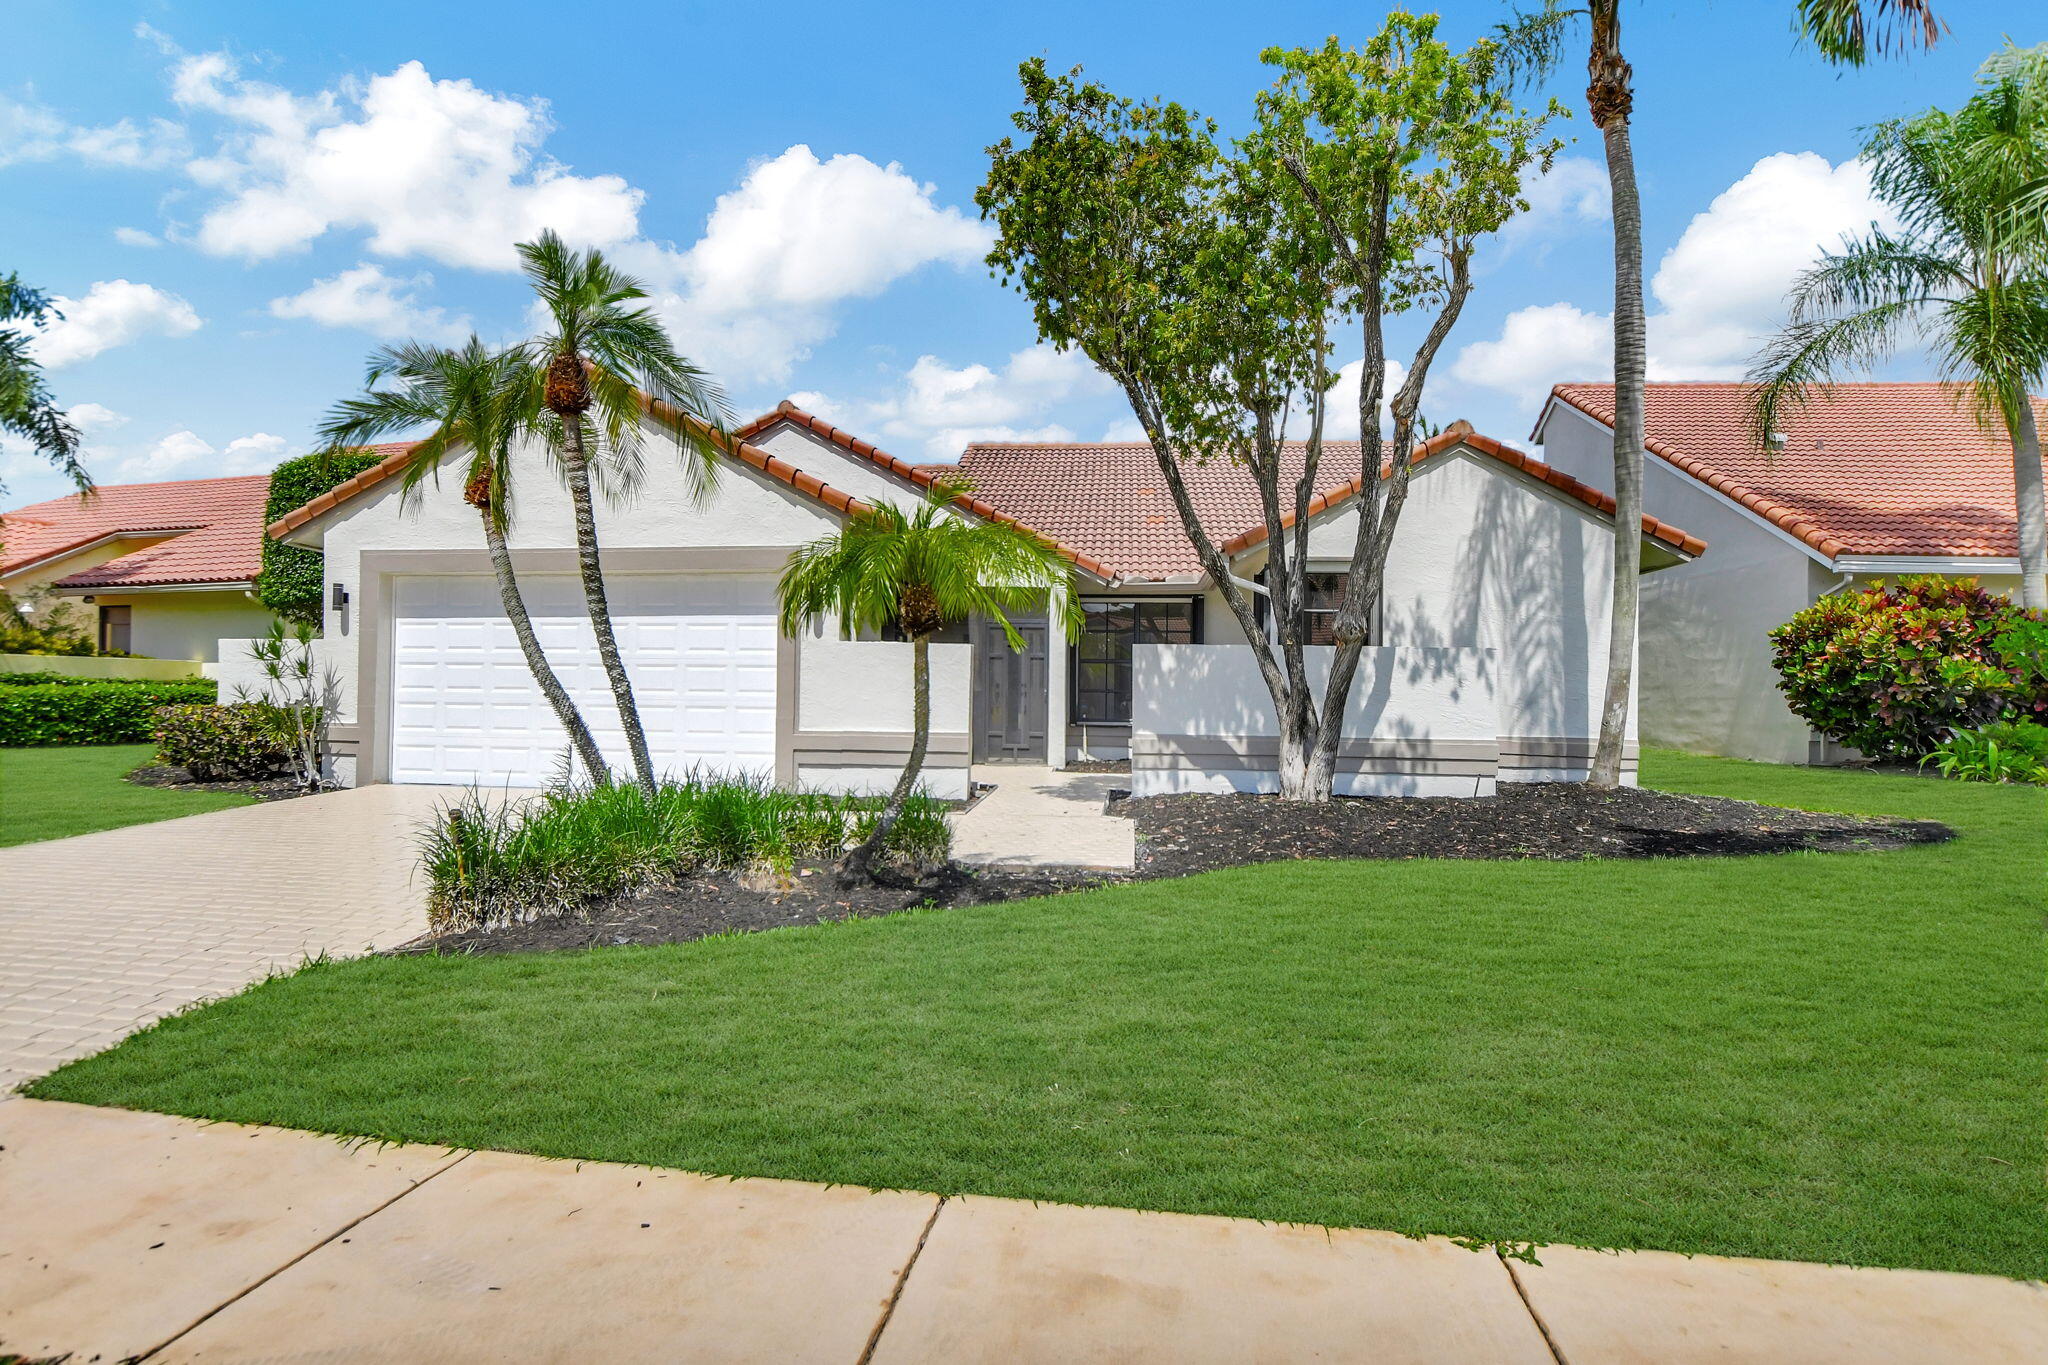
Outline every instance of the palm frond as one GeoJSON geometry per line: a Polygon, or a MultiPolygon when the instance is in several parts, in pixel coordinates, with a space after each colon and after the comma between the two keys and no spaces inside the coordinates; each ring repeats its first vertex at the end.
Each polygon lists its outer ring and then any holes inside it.
{"type": "Polygon", "coordinates": [[[1747,377],[1757,388],[1750,409],[1751,434],[1760,448],[1767,448],[1770,435],[1781,428],[1784,414],[1801,408],[1851,370],[1867,370],[1888,358],[1926,304],[1919,300],[1901,300],[1865,308],[1842,316],[1791,323],[1767,345],[1747,377]]]}
{"type": "Polygon", "coordinates": [[[1810,42],[1831,62],[1861,67],[1871,56],[1903,55],[1913,48],[1931,50],[1948,29],[1929,0],[1799,0],[1795,17],[1795,30],[1810,42]]]}
{"type": "Polygon", "coordinates": [[[1538,85],[1555,72],[1563,57],[1565,43],[1580,20],[1589,17],[1589,10],[1582,5],[1569,5],[1560,0],[1543,0],[1536,8],[1515,10],[1508,21],[1496,25],[1491,36],[1497,50],[1497,69],[1504,84],[1512,88],[1538,85]]]}

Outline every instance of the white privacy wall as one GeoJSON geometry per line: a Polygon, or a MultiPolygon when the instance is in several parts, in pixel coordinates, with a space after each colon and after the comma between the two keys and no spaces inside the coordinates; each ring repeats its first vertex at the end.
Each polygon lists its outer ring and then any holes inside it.
{"type": "MultiPolygon", "coordinates": [[[[1584,776],[1597,727],[1606,661],[1613,544],[1611,522],[1586,505],[1483,454],[1458,449],[1426,462],[1416,470],[1388,559],[1380,621],[1380,644],[1400,648],[1481,650],[1481,674],[1497,705],[1501,780],[1573,780],[1584,776]]],[[[1346,568],[1356,530],[1356,515],[1348,510],[1316,522],[1308,539],[1314,569],[1346,568]]],[[[1623,779],[1634,783],[1633,749],[1623,779]]],[[[1249,575],[1261,562],[1249,558],[1241,571],[1249,575]]],[[[1269,708],[1262,686],[1255,699],[1269,708]]]]}
{"type": "MultiPolygon", "coordinates": [[[[799,786],[852,794],[881,794],[892,788],[906,762],[913,733],[914,688],[913,645],[900,642],[847,640],[809,630],[799,637],[798,698],[793,746],[799,786]]],[[[970,794],[969,743],[972,645],[935,643],[929,647],[931,740],[919,784],[940,799],[963,800],[970,794]]]]}
{"type": "MultiPolygon", "coordinates": [[[[1334,790],[1345,795],[1480,796],[1494,791],[1499,713],[1493,681],[1496,660],[1490,649],[1380,647],[1364,649],[1351,694],[1334,790]]],[[[1277,791],[1278,722],[1251,649],[1229,645],[1137,645],[1133,651],[1132,792],[1139,797],[1176,792],[1277,791]]],[[[1322,696],[1335,650],[1311,646],[1304,659],[1316,696],[1322,696]]]]}

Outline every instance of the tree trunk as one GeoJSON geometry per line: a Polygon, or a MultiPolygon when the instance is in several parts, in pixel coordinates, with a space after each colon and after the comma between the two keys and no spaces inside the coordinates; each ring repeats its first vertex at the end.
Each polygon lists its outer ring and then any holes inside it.
{"type": "Polygon", "coordinates": [[[865,840],[847,855],[842,864],[841,881],[848,882],[873,879],[872,865],[900,818],[917,781],[928,749],[930,717],[929,635],[913,636],[913,741],[910,755],[873,829],[865,840]]]}
{"type": "Polygon", "coordinates": [[[609,611],[601,565],[580,413],[563,416],[565,473],[574,512],[580,575],[599,654],[613,693],[639,786],[651,796],[656,785],[653,765],[628,675],[621,659],[609,611]]]}
{"type": "Polygon", "coordinates": [[[504,535],[487,510],[483,515],[485,534],[504,609],[532,675],[596,786],[609,786],[610,776],[607,764],[584,719],[548,661],[536,635],[516,579],[504,535]]]}
{"type": "Polygon", "coordinates": [[[2018,425],[2013,434],[2018,546],[2022,579],[2022,604],[2029,609],[2048,610],[2048,500],[2044,500],[2043,467],[2039,433],[2031,399],[2023,393],[2019,402],[2018,425]]]}
{"type": "Polygon", "coordinates": [[[1614,342],[1615,411],[1613,453],[1615,485],[1614,554],[1607,668],[1597,744],[1588,780],[1594,789],[1609,790],[1620,785],[1637,643],[1639,614],[1646,343],[1642,290],[1641,211],[1630,142],[1629,121],[1632,105],[1630,70],[1619,51],[1616,0],[1593,4],[1593,43],[1588,94],[1594,121],[1602,129],[1611,187],[1615,271],[1614,342]]]}

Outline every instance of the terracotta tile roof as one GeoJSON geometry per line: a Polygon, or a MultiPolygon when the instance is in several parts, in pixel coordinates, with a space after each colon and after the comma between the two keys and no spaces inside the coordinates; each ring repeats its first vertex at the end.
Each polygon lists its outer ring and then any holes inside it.
{"type": "MultiPolygon", "coordinates": [[[[980,496],[1016,514],[1019,519],[1116,567],[1124,577],[1154,579],[1201,574],[1201,565],[1187,537],[1148,443],[1052,444],[979,443],[969,446],[958,465],[980,496]]],[[[1236,554],[1265,540],[1260,498],[1251,473],[1240,465],[1219,462],[1185,468],[1185,481],[1198,518],[1225,554],[1236,554]]],[[[1466,430],[1452,430],[1416,448],[1417,461],[1462,445],[1540,479],[1604,513],[1613,513],[1613,498],[1496,441],[1466,430]]],[[[1325,442],[1311,515],[1360,491],[1360,442],[1325,442]]],[[[1646,515],[1644,532],[1687,554],[1699,554],[1706,543],[1646,515]]],[[[1290,489],[1302,466],[1302,447],[1295,443],[1286,452],[1281,487],[1290,489]]],[[[1383,458],[1379,470],[1384,477],[1390,466],[1383,458]]]]}
{"type": "Polygon", "coordinates": [[[117,536],[170,535],[167,539],[59,580],[64,588],[147,586],[247,582],[260,570],[262,517],[270,476],[248,476],[99,487],[92,496],[72,495],[0,514],[0,574],[14,573],[26,566],[117,536]]]}
{"type": "MultiPolygon", "coordinates": [[[[790,421],[924,489],[941,479],[959,472],[960,466],[948,464],[911,464],[784,400],[777,408],[735,429],[734,436],[744,441],[779,421],[790,421]]],[[[980,498],[978,486],[955,501],[980,518],[1022,526],[1051,542],[1064,557],[1086,571],[1106,580],[1116,578],[1117,572],[1106,563],[1042,525],[1027,520],[1012,509],[980,498]]]]}
{"type": "MultiPolygon", "coordinates": [[[[1653,383],[1645,386],[1648,451],[1785,530],[1830,559],[1840,555],[2007,557],[2017,556],[2011,447],[2002,430],[1985,431],[1958,403],[1959,387],[1934,383],[1859,383],[1816,392],[1808,404],[1784,417],[1785,447],[1760,451],[1751,438],[1747,409],[1754,388],[1741,383],[1653,383]]],[[[1613,384],[1556,385],[1552,397],[1612,426],[1613,384]]],[[[2036,399],[2037,409],[2048,426],[2048,406],[2036,399]]]]}

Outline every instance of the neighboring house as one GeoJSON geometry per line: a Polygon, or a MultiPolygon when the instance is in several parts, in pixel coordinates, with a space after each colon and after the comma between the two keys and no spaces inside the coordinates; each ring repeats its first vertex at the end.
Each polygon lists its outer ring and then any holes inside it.
{"type": "MultiPolygon", "coordinates": [[[[1842,384],[1787,413],[1777,438],[1761,449],[1749,430],[1750,386],[1734,383],[1651,383],[1646,391],[1645,501],[1713,541],[1713,555],[1643,583],[1640,698],[1643,735],[1652,743],[1778,762],[1827,762],[1850,754],[1823,741],[1786,707],[1778,687],[1767,633],[1825,594],[1906,574],[1971,575],[1996,592],[2016,592],[2019,583],[2012,449],[2002,430],[1985,430],[1961,407],[1958,387],[1931,383],[1842,384]]],[[[1534,431],[1547,463],[1584,480],[1612,479],[1612,384],[1556,385],[1534,431]]]]}
{"type": "Polygon", "coordinates": [[[0,514],[0,585],[16,597],[40,588],[81,605],[102,649],[162,659],[214,661],[219,638],[262,635],[273,617],[252,598],[253,582],[260,568],[267,475],[104,486],[92,493],[51,500],[0,514]]]}
{"type": "MultiPolygon", "coordinates": [[[[597,506],[611,605],[659,766],[747,771],[781,782],[869,791],[893,779],[910,747],[909,646],[888,640],[847,639],[822,628],[788,640],[776,631],[775,584],[791,553],[863,505],[917,500],[948,467],[912,465],[788,404],[738,429],[713,493],[694,499],[664,436],[652,432],[638,496],[597,506]]],[[[1045,617],[1019,620],[1028,648],[1015,654],[980,620],[934,646],[930,785],[943,796],[965,794],[970,762],[1062,764],[1081,756],[1132,753],[1136,790],[1222,789],[1271,785],[1273,713],[1235,620],[1193,562],[1149,454],[1141,446],[974,446],[959,469],[977,482],[960,514],[1017,521],[1049,537],[1072,562],[1088,625],[1076,647],[1049,638],[1045,617]]],[[[1340,773],[1340,790],[1483,792],[1497,780],[1583,773],[1594,730],[1612,548],[1611,499],[1496,442],[1458,429],[1424,446],[1389,570],[1389,596],[1362,669],[1340,773]]],[[[566,745],[528,676],[488,572],[479,524],[455,476],[424,484],[411,506],[399,497],[398,456],[277,521],[270,534],[324,549],[330,586],[322,656],[338,682],[337,773],[346,782],[538,784],[556,772],[566,745]]],[[[542,640],[606,750],[623,758],[618,726],[583,610],[568,504],[542,450],[515,451],[513,556],[542,640]]],[[[1263,568],[1263,536],[1242,470],[1190,470],[1204,514],[1247,581],[1263,568]]],[[[1359,453],[1355,445],[1330,450],[1309,536],[1319,573],[1334,574],[1347,558],[1359,453]]],[[[1642,563],[1653,570],[1688,561],[1704,544],[1646,517],[1642,563]]]]}

